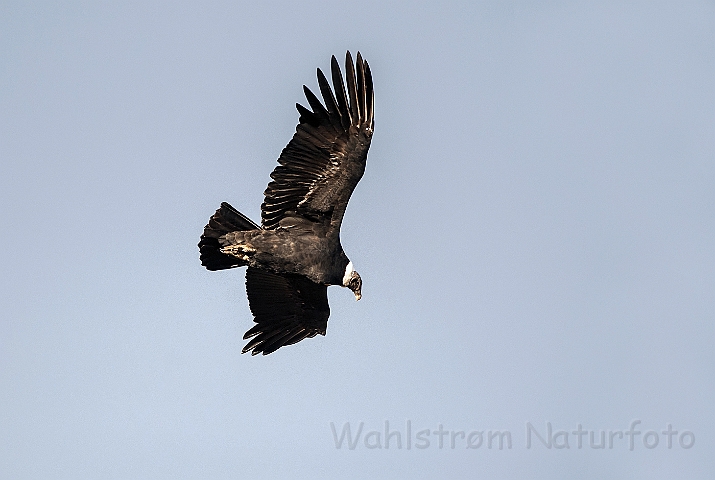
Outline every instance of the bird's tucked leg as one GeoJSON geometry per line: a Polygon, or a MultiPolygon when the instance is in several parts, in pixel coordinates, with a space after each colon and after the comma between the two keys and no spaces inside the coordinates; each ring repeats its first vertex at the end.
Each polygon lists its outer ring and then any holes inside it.
{"type": "MultiPolygon", "coordinates": [[[[233,256],[245,262],[249,262],[250,258],[258,251],[249,244],[242,243],[240,244],[227,244],[221,247],[220,251],[225,254],[233,256]]],[[[221,241],[222,239],[218,240],[222,243],[221,241]]]]}

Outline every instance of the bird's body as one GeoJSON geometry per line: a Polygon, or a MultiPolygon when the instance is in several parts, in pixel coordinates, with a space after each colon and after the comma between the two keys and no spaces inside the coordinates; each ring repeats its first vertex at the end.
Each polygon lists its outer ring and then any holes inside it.
{"type": "Polygon", "coordinates": [[[261,208],[262,226],[257,225],[227,203],[222,203],[205,228],[199,244],[202,264],[211,271],[247,265],[246,286],[250,307],[257,323],[243,338],[253,338],[242,351],[267,354],[283,346],[326,332],[329,309],[327,298],[327,286],[340,285],[351,289],[359,300],[361,296],[362,281],[344,252],[340,242],[340,227],[350,196],[363,174],[374,125],[372,80],[369,67],[359,53],[354,67],[349,51],[346,58],[347,93],[336,58],[332,57],[331,70],[335,96],[322,72],[318,68],[318,80],[324,106],[306,86],[304,90],[312,112],[299,104],[300,120],[293,138],[280,155],[261,208]]]}
{"type": "Polygon", "coordinates": [[[322,225],[310,222],[290,229],[279,228],[275,230],[264,229],[232,232],[225,235],[222,252],[244,260],[249,267],[259,268],[276,273],[293,273],[305,276],[313,282],[328,285],[340,285],[349,261],[343,250],[338,237],[328,236],[326,230],[322,225]]]}

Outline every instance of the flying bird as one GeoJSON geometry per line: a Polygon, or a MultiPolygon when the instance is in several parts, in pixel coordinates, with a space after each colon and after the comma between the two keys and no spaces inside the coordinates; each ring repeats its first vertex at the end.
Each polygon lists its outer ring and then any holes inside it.
{"type": "Polygon", "coordinates": [[[329,313],[327,286],[334,285],[350,288],[357,301],[361,298],[362,279],[343,250],[340,240],[340,227],[350,196],[363,175],[374,126],[373,112],[374,100],[371,70],[358,51],[355,64],[348,50],[345,65],[347,91],[336,57],[331,60],[332,89],[323,72],[317,68],[318,83],[323,103],[307,87],[303,87],[310,109],[296,103],[300,117],[294,136],[281,153],[264,194],[260,226],[227,203],[223,202],[205,227],[199,243],[201,264],[211,271],[246,266],[246,290],[255,325],[245,333],[244,339],[249,341],[241,353],[269,354],[280,348],[326,332],[329,313]]]}

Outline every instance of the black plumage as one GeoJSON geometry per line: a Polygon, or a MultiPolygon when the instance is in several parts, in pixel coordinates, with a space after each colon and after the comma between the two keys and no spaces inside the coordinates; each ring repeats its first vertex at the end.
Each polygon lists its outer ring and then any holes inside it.
{"type": "Polygon", "coordinates": [[[340,285],[351,289],[359,301],[362,281],[340,245],[340,227],[350,196],[363,174],[374,125],[373,111],[374,101],[372,79],[368,64],[358,52],[355,64],[347,51],[345,67],[347,90],[336,58],[332,57],[331,66],[332,90],[322,70],[316,70],[323,103],[304,85],[304,91],[311,110],[296,104],[300,116],[295,135],[282,152],[264,194],[265,198],[261,206],[261,227],[224,202],[210,219],[199,242],[201,263],[210,271],[246,266],[246,290],[256,325],[244,334],[244,339],[251,339],[242,352],[269,354],[281,347],[318,334],[325,335],[329,313],[327,290],[328,285],[340,285]]]}

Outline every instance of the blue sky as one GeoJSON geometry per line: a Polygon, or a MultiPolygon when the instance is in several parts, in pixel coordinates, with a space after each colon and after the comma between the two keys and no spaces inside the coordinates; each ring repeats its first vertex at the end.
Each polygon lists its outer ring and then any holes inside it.
{"type": "Polygon", "coordinates": [[[144,2],[4,2],[0,8],[0,219],[4,242],[0,258],[0,468],[11,478],[440,478],[710,478],[714,472],[714,416],[715,206],[715,5],[711,2],[261,2],[144,2]],[[331,288],[328,334],[262,357],[241,356],[242,335],[252,324],[240,270],[207,273],[200,265],[196,243],[208,216],[225,200],[256,221],[270,171],[294,131],[303,84],[316,87],[315,68],[359,49],[370,64],[375,82],[375,132],[365,175],[351,199],[342,229],[342,244],[363,278],[363,299],[357,304],[348,290],[331,288]],[[594,449],[577,429],[612,438],[613,448],[594,449]],[[512,448],[487,447],[489,432],[511,436],[512,448]],[[335,441],[348,424],[356,448],[335,441]],[[483,432],[480,448],[467,448],[471,432],[483,432]],[[552,425],[551,449],[528,432],[546,436],[552,425]]]}

